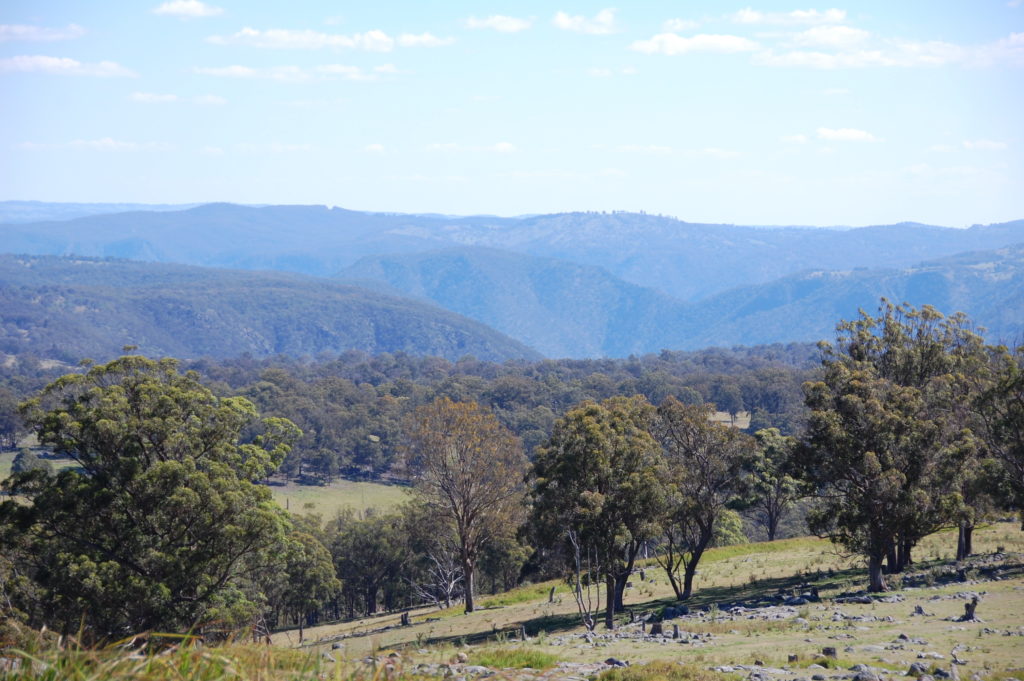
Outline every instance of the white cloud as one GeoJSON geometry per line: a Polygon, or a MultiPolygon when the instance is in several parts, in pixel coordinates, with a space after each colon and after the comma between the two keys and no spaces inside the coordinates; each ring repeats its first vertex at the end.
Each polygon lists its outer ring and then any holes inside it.
{"type": "Polygon", "coordinates": [[[662,27],[664,32],[678,32],[692,30],[699,26],[699,22],[691,20],[687,20],[678,18],[674,18],[664,21],[662,27]]]}
{"type": "Polygon", "coordinates": [[[792,135],[787,135],[782,137],[781,140],[784,142],[794,144],[804,144],[809,141],[807,136],[802,134],[796,134],[792,135]]]}
{"type": "Polygon", "coordinates": [[[13,41],[27,41],[50,42],[78,38],[86,33],[85,29],[75,24],[71,24],[63,28],[50,28],[27,25],[0,25],[0,42],[13,41]]]}
{"type": "Polygon", "coordinates": [[[262,79],[286,82],[305,82],[313,79],[312,75],[306,70],[296,66],[282,66],[259,68],[237,65],[232,65],[224,67],[198,67],[194,69],[196,73],[212,76],[245,79],[262,79]]]}
{"type": "Polygon", "coordinates": [[[834,8],[823,11],[813,9],[805,10],[797,10],[786,13],[763,12],[747,8],[730,15],[730,19],[736,23],[749,24],[791,25],[828,24],[840,23],[846,20],[846,11],[834,8]]]}
{"type": "Polygon", "coordinates": [[[0,59],[0,72],[33,72],[60,75],[106,77],[136,77],[136,73],[114,62],[106,61],[94,63],[85,63],[69,58],[37,55],[33,56],[18,56],[0,59]]]}
{"type": "Polygon", "coordinates": [[[382,153],[385,151],[385,147],[381,144],[375,144],[369,144],[364,147],[364,151],[372,153],[382,153]]]}
{"type": "Polygon", "coordinates": [[[472,29],[492,29],[504,33],[515,33],[529,29],[532,25],[533,19],[522,19],[514,17],[502,15],[493,15],[482,19],[474,17],[467,18],[464,23],[467,28],[472,29]]]}
{"type": "Polygon", "coordinates": [[[179,100],[178,96],[173,94],[159,94],[153,93],[135,92],[130,95],[129,99],[136,102],[145,103],[168,103],[175,102],[179,100]]]}
{"type": "Polygon", "coordinates": [[[648,54],[663,54],[669,56],[694,52],[732,53],[755,51],[760,47],[756,42],[740,36],[728,35],[699,34],[692,37],[683,37],[673,33],[663,33],[654,36],[648,40],[639,40],[632,43],[631,49],[648,54]]]}
{"type": "Polygon", "coordinates": [[[977,140],[966,140],[962,143],[964,148],[970,150],[1002,151],[1008,148],[1007,143],[983,139],[979,139],[977,140]]]}
{"type": "MultiPolygon", "coordinates": [[[[240,65],[233,65],[222,67],[198,67],[193,70],[198,74],[222,77],[244,79],[256,79],[295,83],[337,78],[352,81],[370,81],[377,80],[381,74],[392,74],[397,72],[393,65],[387,64],[375,67],[370,72],[358,66],[338,64],[325,64],[309,68],[294,66],[281,66],[256,68],[240,65]]],[[[213,100],[203,103],[218,103],[213,100]]]]}
{"type": "MultiPolygon", "coordinates": [[[[798,49],[784,53],[768,49],[754,55],[752,63],[761,66],[784,67],[804,67],[824,69],[883,67],[936,67],[957,64],[969,66],[989,66],[997,64],[1024,66],[1024,33],[1015,33],[995,42],[978,46],[964,46],[942,41],[910,41],[890,39],[873,41],[869,47],[850,49],[865,43],[868,33],[854,31],[833,31],[842,27],[822,27],[830,30],[815,34],[822,44],[832,40],[832,45],[821,45],[834,51],[798,49]]],[[[807,36],[809,31],[798,35],[807,36]]]]}
{"type": "Polygon", "coordinates": [[[553,25],[560,29],[594,35],[607,35],[615,32],[615,9],[607,8],[598,12],[593,18],[589,19],[581,15],[570,15],[562,11],[557,12],[553,20],[553,25]]]}
{"type": "Polygon", "coordinates": [[[209,5],[198,0],[173,0],[168,2],[165,2],[152,10],[156,14],[182,17],[187,18],[196,18],[216,16],[221,14],[225,11],[219,7],[209,5]]]}
{"type": "Polygon", "coordinates": [[[440,38],[427,32],[418,35],[412,34],[401,34],[398,39],[398,44],[403,47],[438,47],[450,45],[454,43],[455,39],[451,37],[440,38]]]}
{"type": "Polygon", "coordinates": [[[517,151],[516,147],[512,144],[507,142],[498,142],[485,150],[493,151],[497,153],[511,153],[517,151]]]}
{"type": "Polygon", "coordinates": [[[828,25],[824,26],[816,26],[796,34],[791,39],[792,44],[801,47],[821,47],[841,49],[847,49],[860,44],[867,40],[871,34],[867,31],[840,25],[828,25]]]}
{"type": "Polygon", "coordinates": [[[220,106],[226,104],[228,100],[226,98],[216,95],[201,95],[193,98],[193,101],[198,104],[207,105],[220,106]]]}
{"type": "Polygon", "coordinates": [[[865,141],[869,142],[878,141],[876,137],[867,131],[849,128],[834,129],[821,127],[816,130],[818,139],[833,141],[865,141]]]}
{"type": "Polygon", "coordinates": [[[231,35],[215,35],[207,37],[207,42],[219,45],[242,45],[250,47],[277,49],[312,49],[335,48],[355,49],[378,52],[387,52],[392,50],[395,44],[395,40],[382,31],[377,29],[351,35],[332,34],[309,30],[274,29],[262,30],[246,27],[231,35]]]}

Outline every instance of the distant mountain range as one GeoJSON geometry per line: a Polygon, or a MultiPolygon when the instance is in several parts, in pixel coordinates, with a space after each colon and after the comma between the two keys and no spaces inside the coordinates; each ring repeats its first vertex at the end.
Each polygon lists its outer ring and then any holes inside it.
{"type": "Polygon", "coordinates": [[[358,349],[372,354],[401,351],[412,354],[441,356],[453,361],[467,355],[493,361],[540,358],[537,352],[475,321],[429,304],[290,273],[229,271],[189,266],[80,258],[0,256],[0,261],[0,351],[12,354],[23,352],[74,362],[83,357],[104,360],[119,354],[123,345],[136,345],[144,354],[183,357],[234,357],[246,353],[256,356],[283,354],[294,356],[358,349]]]}
{"type": "Polygon", "coordinates": [[[693,301],[743,285],[763,283],[810,269],[843,270],[858,267],[904,267],[966,251],[987,250],[1024,241],[1024,220],[967,229],[953,229],[908,223],[852,229],[766,228],[689,223],[666,217],[633,213],[571,213],[512,218],[481,216],[460,218],[359,212],[321,206],[249,206],[210,204],[180,211],[164,212],[142,211],[89,216],[69,220],[0,225],[4,252],[33,254],[105,256],[230,268],[284,270],[319,276],[333,276],[366,256],[414,254],[469,246],[495,249],[601,267],[626,282],[654,289],[680,300],[693,301]]]}
{"type": "MultiPolygon", "coordinates": [[[[0,226],[0,241],[7,252],[127,258],[134,260],[300,273],[322,277],[166,268],[110,266],[103,282],[83,282],[74,277],[90,268],[65,265],[56,268],[76,296],[102,295],[95,308],[140,315],[154,340],[161,325],[173,329],[159,344],[173,354],[302,353],[351,345],[369,351],[392,349],[450,357],[467,354],[491,358],[523,357],[534,349],[548,357],[617,357],[669,349],[696,349],[709,346],[817,340],[832,337],[836,321],[876,309],[881,296],[918,305],[930,304],[947,313],[962,309],[987,329],[991,340],[1017,341],[1024,330],[1022,276],[1024,220],[959,230],[911,223],[858,228],[747,227],[688,223],[665,217],[631,213],[573,213],[510,218],[366,213],[319,206],[246,206],[211,204],[178,211],[138,211],[0,226]],[[164,315],[160,309],[194,309],[209,300],[215,315],[164,315]],[[222,336],[181,347],[191,327],[222,336]],[[485,329],[453,314],[439,322],[437,305],[500,331],[484,338],[485,329]],[[255,336],[228,331],[246,323],[246,315],[255,315],[255,336]],[[422,337],[396,321],[407,315],[415,328],[433,330],[422,337]],[[124,290],[111,291],[109,278],[127,277],[124,290]],[[347,331],[323,322],[347,318],[347,331]]],[[[34,325],[47,318],[89,336],[80,319],[49,299],[44,313],[19,302],[20,315],[35,310],[34,325]]],[[[31,284],[12,276],[10,283],[0,278],[1,320],[9,329],[15,296],[9,286],[46,286],[46,276],[31,284]]],[[[25,330],[15,323],[7,342],[25,330]]]]}

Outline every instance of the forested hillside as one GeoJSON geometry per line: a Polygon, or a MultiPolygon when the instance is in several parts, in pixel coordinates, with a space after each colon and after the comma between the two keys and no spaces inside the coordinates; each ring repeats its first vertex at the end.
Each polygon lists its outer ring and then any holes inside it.
{"type": "Polygon", "coordinates": [[[481,324],[434,306],[323,280],[286,273],[230,271],[174,265],[82,258],[0,256],[0,351],[14,354],[27,352],[72,363],[84,357],[106,359],[117,355],[125,344],[137,346],[141,352],[153,355],[232,357],[247,353],[260,357],[281,353],[296,356],[354,349],[372,353],[401,351],[456,359],[467,354],[489,360],[539,357],[533,350],[481,324]]]}

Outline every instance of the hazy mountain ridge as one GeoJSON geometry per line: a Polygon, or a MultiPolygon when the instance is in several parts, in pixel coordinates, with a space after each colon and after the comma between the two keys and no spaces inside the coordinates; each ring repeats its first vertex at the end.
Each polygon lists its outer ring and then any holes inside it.
{"type": "Polygon", "coordinates": [[[809,269],[837,270],[858,267],[901,267],[966,251],[992,249],[1024,241],[1024,221],[957,229],[911,224],[844,229],[771,228],[689,223],[666,217],[637,213],[569,213],[513,218],[483,216],[457,217],[369,213],[319,206],[240,206],[229,204],[209,204],[177,212],[137,212],[85,217],[72,220],[0,226],[7,252],[41,254],[107,256],[222,267],[289,270],[319,276],[331,276],[367,256],[419,253],[466,246],[493,248],[544,257],[553,257],[602,268],[626,282],[658,290],[681,300],[698,300],[742,285],[764,283],[809,269]]]}
{"type": "Polygon", "coordinates": [[[658,342],[673,335],[665,326],[681,308],[681,303],[657,291],[625,282],[597,267],[491,249],[470,247],[419,254],[364,258],[338,275],[354,281],[377,280],[406,295],[427,299],[479,321],[520,340],[550,357],[619,357],[671,347],[658,342]]]}
{"type": "Polygon", "coordinates": [[[535,351],[481,324],[436,306],[290,273],[229,271],[185,266],[77,258],[0,256],[0,345],[6,353],[26,352],[73,361],[85,356],[101,359],[117,355],[124,344],[138,345],[141,352],[154,355],[230,357],[246,353],[263,356],[281,353],[294,356],[355,349],[373,353],[402,351],[419,355],[434,355],[453,360],[466,355],[496,361],[540,357],[535,351]]]}
{"type": "Polygon", "coordinates": [[[810,270],[763,284],[744,286],[689,304],[615,278],[604,270],[547,258],[537,258],[484,249],[458,249],[418,255],[366,258],[344,272],[345,276],[380,279],[392,290],[426,298],[529,343],[551,357],[623,356],[667,349],[684,349],[797,341],[812,342],[833,337],[836,320],[855,318],[860,308],[873,313],[881,297],[917,305],[930,304],[946,314],[965,310],[976,323],[987,328],[989,339],[1011,342],[1024,331],[1024,244],[997,250],[962,254],[901,269],[810,270]]]}

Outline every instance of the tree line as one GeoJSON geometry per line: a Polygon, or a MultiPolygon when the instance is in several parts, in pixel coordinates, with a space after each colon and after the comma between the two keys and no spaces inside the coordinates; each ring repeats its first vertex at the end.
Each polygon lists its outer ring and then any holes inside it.
{"type": "Polygon", "coordinates": [[[658,403],[639,393],[581,400],[564,409],[528,458],[522,439],[502,421],[500,407],[439,393],[408,411],[397,422],[395,470],[412,484],[413,501],[395,512],[291,517],[273,503],[262,481],[284,462],[303,433],[280,415],[260,418],[252,400],[238,395],[217,396],[193,370],[181,374],[177,362],[130,356],[59,378],[19,408],[24,422],[43,444],[76,460],[79,468],[54,474],[40,467],[27,467],[3,483],[10,498],[0,506],[0,606],[9,620],[73,630],[82,623],[98,638],[114,639],[145,630],[222,632],[248,626],[263,630],[427,603],[476,609],[475,594],[557,576],[568,580],[584,625],[593,628],[602,609],[606,626],[613,628],[628,579],[645,553],[654,555],[681,601],[691,597],[699,564],[707,549],[735,532],[736,509],[759,517],[770,537],[797,500],[810,499],[810,528],[864,557],[871,591],[886,590],[886,576],[907,569],[918,541],[941,528],[958,527],[957,559],[970,555],[972,530],[996,509],[1021,509],[1024,499],[1024,352],[986,345],[963,316],[944,317],[930,308],[915,309],[883,302],[880,312],[838,325],[836,342],[822,345],[820,370],[803,385],[806,424],[792,433],[762,427],[752,435],[710,418],[714,405],[667,394],[658,403]]]}

